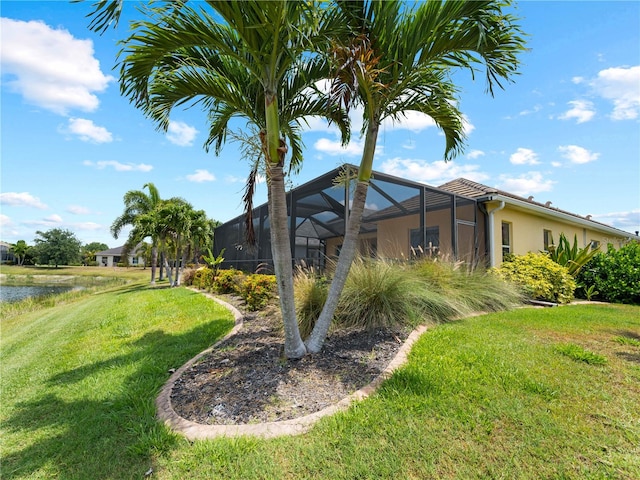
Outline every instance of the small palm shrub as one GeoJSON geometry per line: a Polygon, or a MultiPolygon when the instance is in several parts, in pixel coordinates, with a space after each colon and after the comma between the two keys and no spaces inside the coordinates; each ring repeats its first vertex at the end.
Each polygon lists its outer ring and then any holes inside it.
{"type": "Polygon", "coordinates": [[[594,257],[579,273],[577,279],[582,289],[582,293],[585,297],[591,291],[591,296],[601,300],[616,303],[640,304],[640,243],[635,241],[627,244],[618,250],[609,244],[607,252],[599,252],[594,257]]]}
{"type": "Polygon", "coordinates": [[[520,286],[525,294],[534,299],[560,303],[568,303],[573,299],[576,283],[572,276],[568,272],[567,268],[556,263],[545,254],[535,253],[530,253],[520,256],[513,256],[509,261],[505,261],[495,272],[503,278],[513,282],[520,286]]]}
{"type": "Polygon", "coordinates": [[[264,308],[275,295],[276,287],[276,279],[274,275],[254,274],[246,276],[242,282],[239,291],[240,295],[244,300],[249,311],[255,311],[264,308]]]}
{"type": "Polygon", "coordinates": [[[303,268],[299,267],[294,278],[294,297],[296,309],[296,314],[300,330],[300,334],[304,338],[308,337],[314,327],[316,322],[319,317],[327,297],[328,287],[326,279],[318,274],[313,268],[303,268]]]}

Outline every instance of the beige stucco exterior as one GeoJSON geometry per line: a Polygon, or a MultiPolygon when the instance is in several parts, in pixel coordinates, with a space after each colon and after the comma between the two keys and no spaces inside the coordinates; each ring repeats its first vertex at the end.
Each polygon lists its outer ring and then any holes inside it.
{"type": "MultiPolygon", "coordinates": [[[[548,213],[531,211],[521,207],[507,204],[502,208],[494,211],[492,252],[498,266],[502,261],[502,222],[509,223],[511,238],[511,253],[521,255],[531,252],[544,251],[544,230],[551,231],[552,239],[557,242],[561,234],[565,235],[572,245],[576,236],[580,249],[594,242],[598,242],[604,249],[610,243],[616,248],[620,248],[629,238],[613,234],[605,229],[599,229],[595,223],[593,227],[586,226],[584,221],[559,218],[551,209],[548,213]]],[[[499,208],[499,201],[486,203],[488,211],[499,208]]]]}

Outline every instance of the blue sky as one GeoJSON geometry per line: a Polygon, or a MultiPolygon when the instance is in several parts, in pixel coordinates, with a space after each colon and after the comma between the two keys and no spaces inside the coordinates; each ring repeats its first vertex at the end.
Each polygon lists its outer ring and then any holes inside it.
{"type": "MultiPolygon", "coordinates": [[[[116,65],[117,41],[127,36],[128,18],[101,36],[89,31],[85,16],[92,2],[77,4],[54,1],[1,1],[1,121],[0,240],[11,242],[23,239],[32,244],[36,231],[60,228],[72,230],[83,243],[101,241],[114,248],[124,242],[109,235],[109,226],[122,211],[124,193],[154,182],[163,198],[180,196],[215,220],[226,221],[242,213],[241,197],[249,166],[233,143],[225,146],[220,156],[203,151],[207,115],[196,109],[174,111],[169,133],[160,132],[119,94],[116,65]]],[[[453,76],[461,90],[459,106],[466,116],[468,137],[465,153],[449,163],[442,162],[444,138],[428,119],[413,115],[399,125],[384,125],[373,169],[437,186],[460,176],[543,202],[633,232],[640,228],[640,2],[521,2],[515,7],[524,31],[529,34],[529,52],[522,55],[521,75],[493,98],[486,93],[482,75],[473,82],[465,71],[453,76]]],[[[357,134],[346,150],[339,147],[335,131],[315,121],[304,135],[305,161],[301,173],[289,180],[294,187],[343,163],[359,163],[361,150],[357,134]]],[[[126,2],[128,17],[135,16],[135,2],[126,2]]],[[[256,204],[266,201],[264,185],[259,189],[256,204]]]]}

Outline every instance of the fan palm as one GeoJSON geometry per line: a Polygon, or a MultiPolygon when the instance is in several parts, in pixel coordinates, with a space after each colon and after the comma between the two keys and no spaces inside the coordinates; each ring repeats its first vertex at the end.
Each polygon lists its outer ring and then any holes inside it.
{"type": "Polygon", "coordinates": [[[155,228],[150,222],[141,222],[142,217],[149,214],[154,211],[161,202],[158,190],[153,183],[147,183],[142,188],[148,190],[148,194],[141,190],[133,190],[126,192],[123,198],[125,207],[123,213],[115,219],[111,226],[111,232],[115,239],[119,237],[124,227],[129,226],[133,227],[129,233],[125,246],[124,256],[126,257],[128,251],[134,248],[146,237],[151,237],[152,243],[151,280],[151,284],[155,284],[156,270],[158,251],[158,236],[155,228]]]}
{"type": "Polygon", "coordinates": [[[524,40],[514,17],[502,11],[508,7],[508,2],[488,0],[458,1],[424,1],[411,8],[396,0],[364,2],[339,1],[340,8],[350,20],[352,33],[347,42],[336,42],[332,49],[334,65],[331,93],[334,100],[348,108],[358,104],[363,106],[363,130],[365,141],[350,213],[341,251],[325,306],[306,344],[308,351],[313,353],[321,349],[357,248],[357,241],[371,173],[379,129],[385,118],[397,122],[408,112],[417,112],[430,116],[445,135],[445,160],[449,160],[463,149],[464,129],[462,114],[457,106],[457,90],[450,76],[455,68],[469,69],[473,75],[477,67],[484,67],[488,90],[492,95],[495,86],[502,87],[501,81],[510,81],[519,66],[517,54],[524,50],[524,40]]]}
{"type": "Polygon", "coordinates": [[[210,126],[206,147],[214,146],[217,153],[223,145],[229,132],[229,123],[233,117],[244,117],[257,129],[268,180],[268,197],[274,267],[278,281],[280,304],[285,325],[285,354],[292,359],[307,353],[298,330],[293,300],[292,259],[289,237],[284,175],[287,158],[289,170],[297,168],[302,161],[301,124],[305,117],[316,115],[327,116],[343,128],[346,136],[346,117],[336,108],[327,108],[327,102],[311,94],[314,83],[328,74],[327,64],[321,59],[304,54],[328,44],[328,37],[319,26],[334,25],[325,17],[328,9],[315,9],[312,3],[275,1],[253,2],[213,1],[207,3],[225,22],[219,21],[203,9],[175,3],[147,10],[148,18],[134,25],[135,31],[127,41],[121,68],[121,90],[161,128],[168,128],[170,112],[174,107],[187,104],[199,104],[209,114],[210,126]]]}

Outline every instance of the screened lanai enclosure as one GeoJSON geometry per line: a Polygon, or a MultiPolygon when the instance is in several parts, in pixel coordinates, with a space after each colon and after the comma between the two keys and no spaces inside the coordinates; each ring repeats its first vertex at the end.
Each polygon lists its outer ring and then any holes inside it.
{"type": "MultiPolygon", "coordinates": [[[[421,256],[437,256],[474,263],[484,259],[486,251],[484,215],[475,200],[432,187],[374,171],[369,187],[360,234],[360,255],[406,260],[421,256]]],[[[288,192],[287,202],[292,253],[296,264],[324,269],[339,255],[356,179],[357,166],[344,165],[288,192]]],[[[246,241],[245,216],[241,215],[217,228],[214,237],[214,252],[217,256],[224,248],[222,268],[234,268],[250,272],[273,272],[269,218],[267,203],[252,210],[256,245],[248,245],[246,241]]]]}

